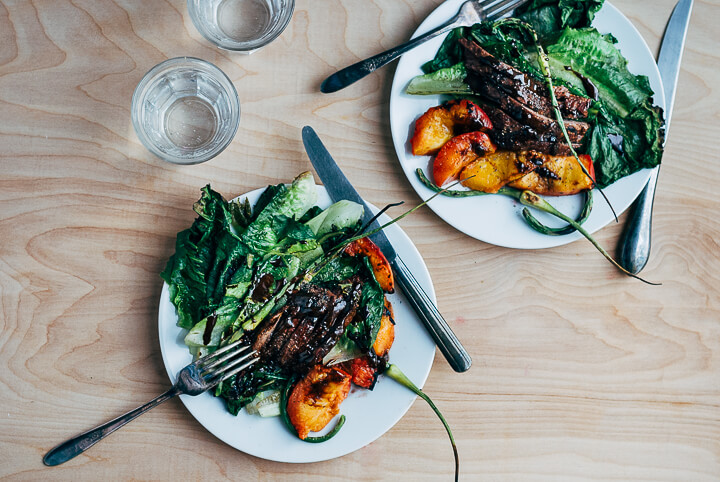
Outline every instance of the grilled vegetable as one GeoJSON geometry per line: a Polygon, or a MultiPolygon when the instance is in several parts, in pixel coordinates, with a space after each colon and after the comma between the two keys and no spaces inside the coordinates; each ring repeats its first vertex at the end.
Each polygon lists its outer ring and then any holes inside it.
{"type": "Polygon", "coordinates": [[[587,155],[579,155],[580,160],[590,175],[589,178],[582,170],[573,156],[552,156],[539,168],[510,183],[509,186],[520,190],[527,190],[541,195],[558,196],[572,195],[593,188],[594,174],[592,159],[587,155]]]}
{"type": "Polygon", "coordinates": [[[347,365],[352,377],[352,383],[360,387],[372,390],[376,382],[379,373],[377,368],[370,360],[370,356],[363,356],[363,357],[355,359],[347,363],[347,365]]]}
{"type": "Polygon", "coordinates": [[[362,255],[368,258],[372,267],[374,275],[380,286],[386,293],[394,293],[394,279],[392,269],[387,259],[377,245],[368,238],[363,238],[352,242],[345,249],[345,253],[351,256],[355,256],[362,255]]]}
{"type": "Polygon", "coordinates": [[[470,132],[453,138],[443,146],[433,162],[433,176],[437,185],[441,186],[450,181],[455,180],[463,169],[468,165],[480,157],[486,154],[495,152],[496,148],[485,133],[481,132],[470,132]]]}
{"type": "Polygon", "coordinates": [[[494,193],[507,184],[522,177],[543,165],[549,156],[532,151],[513,152],[509,151],[498,151],[494,153],[479,157],[465,167],[461,172],[462,184],[471,189],[488,193],[494,193]]]}
{"type": "Polygon", "coordinates": [[[394,319],[392,305],[386,298],[385,300],[385,305],[380,327],[377,336],[373,345],[373,349],[377,355],[381,357],[386,355],[390,349],[394,341],[395,332],[394,327],[394,319]]]}
{"type": "Polygon", "coordinates": [[[473,102],[466,100],[449,101],[437,107],[431,108],[416,121],[414,133],[411,141],[413,155],[419,155],[434,154],[440,150],[442,146],[457,134],[492,129],[492,124],[486,114],[473,102]]]}
{"type": "Polygon", "coordinates": [[[298,382],[292,390],[287,401],[287,414],[300,439],[306,439],[310,432],[316,432],[322,430],[339,411],[340,404],[348,395],[351,383],[351,376],[339,368],[316,365],[305,377],[298,382]]]}

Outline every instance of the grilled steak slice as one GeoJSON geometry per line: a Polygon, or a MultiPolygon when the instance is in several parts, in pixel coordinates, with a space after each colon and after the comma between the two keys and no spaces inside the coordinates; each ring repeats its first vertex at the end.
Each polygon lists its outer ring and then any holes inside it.
{"type": "Polygon", "coordinates": [[[253,348],[259,352],[261,358],[267,363],[271,363],[290,372],[302,373],[319,362],[335,344],[344,331],[345,327],[356,313],[359,304],[362,287],[359,279],[352,279],[351,289],[346,293],[330,290],[314,285],[305,286],[290,295],[285,306],[263,322],[257,330],[253,348]]]}
{"type": "Polygon", "coordinates": [[[269,348],[269,344],[272,339],[272,337],[284,315],[284,311],[282,310],[272,315],[272,316],[263,322],[263,324],[258,327],[256,337],[252,345],[253,350],[258,351],[262,356],[266,356],[266,353],[269,348]]]}
{"type": "MultiPolygon", "coordinates": [[[[539,133],[529,126],[520,123],[511,117],[503,110],[498,107],[484,104],[483,108],[493,124],[493,129],[489,134],[494,142],[502,149],[517,151],[518,150],[532,150],[553,155],[570,155],[570,150],[565,142],[553,135],[539,133]]],[[[573,148],[578,149],[582,146],[578,143],[573,143],[573,148]]]]}
{"type": "Polygon", "coordinates": [[[563,117],[574,119],[586,118],[593,99],[587,98],[572,94],[565,86],[555,86],[553,89],[563,117]]]}
{"type": "MultiPolygon", "coordinates": [[[[547,93],[547,87],[542,83],[509,65],[497,59],[475,42],[461,38],[460,43],[464,47],[465,63],[468,73],[467,81],[473,90],[481,83],[493,83],[502,91],[530,109],[546,117],[553,118],[551,101],[547,93]]],[[[572,94],[564,87],[553,87],[562,115],[572,119],[581,119],[587,117],[587,112],[593,100],[572,94]]]]}
{"type": "MultiPolygon", "coordinates": [[[[523,125],[527,125],[550,142],[559,139],[563,139],[561,128],[555,120],[540,114],[530,109],[524,104],[505,94],[492,83],[475,80],[470,84],[474,91],[497,104],[504,112],[523,125]]],[[[590,128],[589,124],[585,122],[566,120],[564,123],[571,142],[581,144],[584,137],[590,128]]]]}
{"type": "Polygon", "coordinates": [[[356,276],[346,298],[346,306],[340,310],[336,310],[337,315],[334,323],[322,338],[316,337],[313,341],[318,343],[313,354],[315,363],[319,363],[335,345],[347,326],[355,316],[359,307],[362,291],[362,282],[356,276]]]}

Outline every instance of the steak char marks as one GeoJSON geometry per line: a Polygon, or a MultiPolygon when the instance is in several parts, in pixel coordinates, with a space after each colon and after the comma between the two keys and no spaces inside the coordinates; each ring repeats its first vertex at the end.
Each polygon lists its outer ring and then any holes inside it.
{"type": "Polygon", "coordinates": [[[276,365],[289,372],[303,374],[323,359],[336,343],[347,325],[355,316],[359,305],[362,286],[359,277],[350,278],[350,287],[345,293],[338,290],[332,290],[313,285],[304,286],[290,295],[286,305],[261,324],[258,328],[253,348],[259,352],[262,361],[276,365]]]}
{"type": "MultiPolygon", "coordinates": [[[[493,122],[493,129],[490,133],[491,138],[503,149],[514,150],[533,150],[554,155],[568,155],[570,151],[553,113],[552,102],[547,93],[547,87],[528,75],[497,59],[475,42],[463,38],[460,42],[464,50],[467,73],[467,81],[473,91],[480,95],[487,104],[483,108],[493,122]]],[[[566,87],[556,86],[554,92],[561,112],[565,120],[564,124],[574,148],[580,148],[590,127],[588,123],[578,120],[586,118],[593,99],[571,94],[566,87]]]]}

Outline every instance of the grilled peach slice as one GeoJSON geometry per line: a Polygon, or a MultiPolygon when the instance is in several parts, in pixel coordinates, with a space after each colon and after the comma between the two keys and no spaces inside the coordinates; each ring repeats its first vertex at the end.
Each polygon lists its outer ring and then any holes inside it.
{"type": "Polygon", "coordinates": [[[578,164],[574,156],[553,156],[544,163],[541,167],[510,183],[510,187],[533,192],[540,195],[559,196],[572,195],[593,188],[595,177],[593,162],[589,155],[579,155],[580,159],[591,178],[586,175],[578,164]]]}
{"type": "MultiPolygon", "coordinates": [[[[367,354],[365,356],[343,363],[342,367],[351,374],[353,384],[360,387],[372,390],[377,380],[379,372],[377,360],[372,360],[367,354]]],[[[387,354],[391,347],[394,341],[394,326],[392,304],[385,298],[385,309],[381,320],[381,324],[373,346],[373,350],[377,356],[381,358],[387,354]]]]}
{"type": "Polygon", "coordinates": [[[385,309],[381,321],[381,325],[375,341],[373,345],[373,349],[378,356],[382,357],[389,351],[394,341],[395,332],[394,329],[394,318],[392,304],[385,298],[385,309]]]}
{"type": "Polygon", "coordinates": [[[349,393],[351,382],[351,375],[336,367],[327,367],[317,364],[308,374],[294,386],[287,401],[287,413],[300,438],[304,440],[310,433],[322,430],[339,411],[339,406],[349,393]]]}
{"type": "Polygon", "coordinates": [[[380,286],[385,292],[394,293],[394,277],[390,264],[378,246],[368,238],[363,238],[350,243],[345,249],[345,253],[351,256],[355,256],[362,255],[368,257],[373,270],[374,275],[380,286]]]}
{"type": "Polygon", "coordinates": [[[481,132],[470,132],[453,138],[444,145],[436,157],[433,163],[433,177],[435,182],[439,187],[450,181],[455,180],[463,169],[478,158],[487,154],[495,152],[496,147],[485,133],[481,132]]]}
{"type": "Polygon", "coordinates": [[[461,178],[465,179],[462,184],[471,189],[488,193],[496,193],[500,188],[513,181],[522,177],[540,167],[550,156],[532,151],[515,152],[511,151],[498,151],[484,156],[478,157],[466,166],[461,173],[461,178]]]}
{"type": "Polygon", "coordinates": [[[416,120],[414,134],[411,140],[413,155],[420,155],[434,154],[440,150],[444,144],[457,134],[474,131],[491,130],[492,124],[489,118],[482,109],[472,102],[467,100],[449,101],[437,107],[432,108],[416,120]]]}

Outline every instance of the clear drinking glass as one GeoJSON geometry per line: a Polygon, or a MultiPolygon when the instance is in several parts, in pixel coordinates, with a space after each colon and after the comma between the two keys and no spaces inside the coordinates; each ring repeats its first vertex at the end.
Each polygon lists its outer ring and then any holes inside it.
{"type": "Polygon", "coordinates": [[[294,10],[295,0],[188,0],[187,4],[190,17],[196,28],[205,38],[219,47],[227,50],[250,53],[270,43],[280,35],[289,23],[294,10]]]}
{"type": "Polygon", "coordinates": [[[164,61],[150,70],[139,83],[133,94],[131,114],[133,125],[141,141],[151,152],[164,160],[178,164],[197,164],[213,158],[225,149],[236,133],[240,117],[240,107],[237,92],[229,78],[216,66],[203,60],[189,57],[180,57],[164,61]]]}

